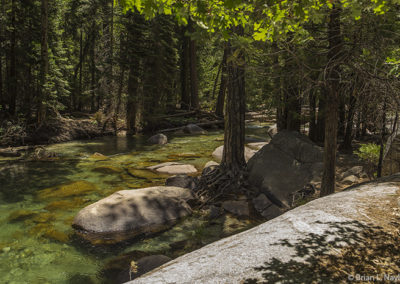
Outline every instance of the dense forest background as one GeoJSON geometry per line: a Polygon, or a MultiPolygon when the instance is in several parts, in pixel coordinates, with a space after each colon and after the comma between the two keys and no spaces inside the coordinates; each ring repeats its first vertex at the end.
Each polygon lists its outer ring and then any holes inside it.
{"type": "MultiPolygon", "coordinates": [[[[202,109],[215,111],[218,116],[223,116],[223,104],[226,85],[226,55],[223,35],[210,34],[194,21],[180,26],[173,16],[160,15],[148,21],[138,13],[122,13],[121,7],[108,0],[80,1],[15,1],[1,0],[0,96],[1,119],[41,122],[57,115],[78,112],[100,113],[108,117],[127,119],[127,127],[133,133],[150,126],[158,116],[180,109],[202,109]]],[[[247,109],[277,109],[279,127],[300,130],[300,125],[309,122],[310,136],[314,141],[322,141],[327,68],[329,64],[328,12],[320,24],[311,24],[305,27],[308,34],[287,36],[274,43],[252,41],[250,36],[238,43],[246,52],[246,75],[247,109]]],[[[397,13],[387,13],[378,17],[372,13],[364,12],[361,19],[355,21],[352,15],[343,11],[340,16],[339,47],[335,60],[338,75],[337,87],[340,91],[339,135],[345,137],[344,145],[349,146],[353,134],[362,135],[368,131],[375,131],[382,119],[382,114],[394,108],[398,102],[397,61],[399,39],[398,35],[399,27],[397,13]]]]}
{"type": "MultiPolygon", "coordinates": [[[[112,0],[27,0],[23,1],[1,0],[0,23],[0,82],[1,132],[6,132],[8,128],[24,129],[29,125],[39,127],[54,119],[90,113],[95,120],[112,126],[117,131],[120,125],[132,134],[160,128],[160,118],[166,115],[191,110],[213,112],[216,118],[224,116],[224,104],[227,91],[232,90],[231,100],[243,100],[246,92],[245,110],[267,110],[276,112],[277,129],[306,130],[311,140],[322,143],[326,134],[331,136],[325,140],[325,161],[334,161],[337,136],[342,149],[350,149],[353,138],[375,133],[383,146],[385,136],[396,129],[400,101],[399,94],[399,8],[396,3],[385,8],[383,4],[374,6],[356,1],[350,5],[344,4],[322,6],[298,29],[299,24],[289,25],[282,20],[288,12],[274,6],[275,20],[282,21],[279,28],[274,28],[273,40],[263,40],[266,31],[254,24],[249,28],[235,23],[236,19],[231,21],[231,27],[212,33],[199,16],[201,5],[197,6],[197,16],[178,17],[169,13],[155,13],[153,17],[146,17],[133,9],[126,12],[112,0]]],[[[239,129],[242,119],[232,120],[233,114],[225,126],[232,130],[235,123],[239,129]]],[[[263,17],[254,12],[249,20],[242,15],[249,23],[263,17]]],[[[240,105],[236,110],[233,102],[229,112],[241,115],[240,105]]],[[[243,4],[244,10],[251,6],[251,12],[258,7],[243,4]]],[[[335,168],[326,164],[328,172],[335,168]]]]}

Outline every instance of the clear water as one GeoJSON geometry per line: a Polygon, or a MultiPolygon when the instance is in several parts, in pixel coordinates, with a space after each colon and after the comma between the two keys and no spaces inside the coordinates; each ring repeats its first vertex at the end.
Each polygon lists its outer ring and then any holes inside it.
{"type": "MultiPolygon", "coordinates": [[[[110,283],[101,272],[108,263],[112,263],[117,256],[136,251],[145,252],[150,254],[163,253],[175,257],[185,252],[171,250],[170,243],[190,239],[194,248],[218,239],[231,227],[233,231],[247,228],[253,224],[231,220],[222,220],[209,224],[194,216],[183,220],[180,224],[165,232],[152,237],[134,241],[110,248],[104,247],[93,247],[78,240],[74,235],[71,226],[73,218],[81,208],[115,192],[124,189],[132,189],[164,184],[166,176],[158,176],[143,170],[141,178],[135,178],[126,174],[126,169],[140,169],[166,161],[175,161],[192,164],[201,170],[206,162],[213,159],[211,154],[216,147],[222,145],[223,132],[210,132],[206,135],[173,137],[166,146],[146,146],[146,137],[108,137],[87,141],[76,141],[48,146],[47,151],[55,152],[60,157],[39,161],[30,160],[29,156],[22,160],[0,160],[0,283],[110,283]],[[82,190],[78,192],[67,191],[70,183],[80,184],[82,190]],[[107,156],[92,155],[97,152],[107,156]]],[[[265,130],[258,127],[251,127],[248,135],[265,136],[265,130]]]]}

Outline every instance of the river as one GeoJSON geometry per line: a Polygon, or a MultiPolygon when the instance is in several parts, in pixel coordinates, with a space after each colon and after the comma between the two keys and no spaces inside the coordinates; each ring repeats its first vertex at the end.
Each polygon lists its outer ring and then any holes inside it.
{"type": "MultiPolygon", "coordinates": [[[[46,151],[57,153],[57,157],[39,161],[27,158],[15,160],[0,159],[0,283],[112,283],[112,264],[122,256],[130,255],[134,258],[136,252],[147,254],[165,254],[171,257],[175,257],[225,236],[254,226],[253,222],[230,219],[221,220],[210,223],[195,215],[182,221],[178,225],[167,231],[151,237],[145,237],[114,246],[94,246],[84,242],[75,236],[71,226],[73,218],[80,209],[119,190],[140,188],[164,184],[166,177],[144,170],[146,167],[169,161],[193,164],[200,172],[206,162],[212,160],[211,154],[215,148],[223,144],[223,131],[214,131],[200,136],[173,136],[165,146],[147,145],[145,136],[129,137],[106,137],[85,141],[75,141],[47,146],[46,151]],[[171,245],[188,239],[183,248],[179,249],[171,245]],[[126,173],[133,170],[135,177],[126,173]]],[[[266,138],[266,129],[254,124],[248,128],[248,135],[266,138]]]]}

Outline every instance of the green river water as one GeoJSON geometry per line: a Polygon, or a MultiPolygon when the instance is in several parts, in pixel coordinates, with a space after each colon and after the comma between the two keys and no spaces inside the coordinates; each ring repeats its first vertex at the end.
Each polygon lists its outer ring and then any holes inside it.
{"type": "MultiPolygon", "coordinates": [[[[119,190],[140,188],[164,184],[166,177],[144,170],[145,167],[168,161],[174,161],[193,164],[200,172],[206,162],[212,160],[211,154],[215,148],[223,144],[221,130],[198,136],[175,136],[164,146],[146,146],[146,137],[107,137],[86,141],[77,141],[47,146],[45,150],[57,153],[58,157],[39,162],[28,158],[16,160],[0,160],[0,283],[113,283],[114,276],[106,274],[113,269],[112,264],[125,259],[129,267],[129,258],[133,259],[146,254],[166,254],[172,258],[228,235],[251,227],[255,224],[247,221],[226,218],[210,222],[196,214],[182,221],[176,226],[169,230],[151,237],[140,238],[114,246],[93,246],[82,241],[74,235],[74,231],[71,226],[73,218],[80,209],[119,190]],[[176,248],[170,244],[187,240],[183,248],[176,248]],[[135,178],[126,171],[135,172],[135,178]],[[105,156],[93,155],[98,152],[105,156]]],[[[266,132],[264,128],[253,126],[248,129],[248,134],[266,138],[266,132]]]]}

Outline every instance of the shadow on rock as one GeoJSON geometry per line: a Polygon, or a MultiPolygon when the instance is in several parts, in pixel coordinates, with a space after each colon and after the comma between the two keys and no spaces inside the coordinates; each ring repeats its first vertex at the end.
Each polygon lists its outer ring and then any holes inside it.
{"type": "Polygon", "coordinates": [[[322,234],[309,233],[301,242],[293,243],[286,238],[275,245],[284,246],[294,248],[296,252],[291,261],[285,262],[275,258],[261,266],[253,268],[262,274],[262,279],[246,279],[244,283],[338,283],[350,282],[352,276],[361,275],[376,277],[372,282],[384,280],[385,275],[397,276],[400,272],[400,249],[398,245],[400,239],[398,231],[391,232],[380,227],[368,226],[356,221],[340,223],[323,223],[329,225],[329,229],[322,234]]]}

